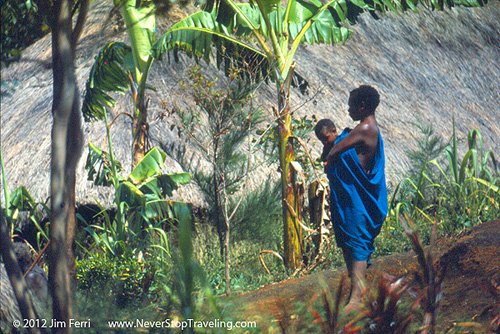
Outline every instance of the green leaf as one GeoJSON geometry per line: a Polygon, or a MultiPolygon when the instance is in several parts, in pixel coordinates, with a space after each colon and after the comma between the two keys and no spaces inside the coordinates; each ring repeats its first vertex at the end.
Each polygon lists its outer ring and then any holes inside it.
{"type": "Polygon", "coordinates": [[[169,203],[172,208],[175,217],[179,223],[179,246],[182,256],[186,260],[191,260],[193,252],[193,247],[191,237],[191,216],[192,218],[191,208],[188,203],[171,201],[169,203]]]}
{"type": "Polygon", "coordinates": [[[314,15],[321,5],[319,6],[310,3],[305,1],[294,1],[291,7],[289,18],[289,23],[299,24],[303,24],[308,20],[314,15]]]}
{"type": "Polygon", "coordinates": [[[119,93],[124,93],[130,89],[130,84],[129,73],[133,73],[133,65],[131,48],[126,44],[119,42],[111,42],[101,49],[95,60],[90,72],[89,78],[86,84],[86,90],[82,108],[83,115],[86,122],[97,120],[103,120],[108,108],[114,107],[116,101],[108,94],[112,92],[119,93]]]}
{"type": "Polygon", "coordinates": [[[132,49],[135,70],[133,73],[136,83],[140,82],[143,74],[147,74],[149,61],[153,45],[156,39],[156,28],[155,7],[153,1],[143,1],[139,2],[135,0],[125,0],[120,4],[121,13],[125,22],[132,49]]]}
{"type": "Polygon", "coordinates": [[[145,181],[148,178],[160,174],[163,167],[166,155],[162,150],[157,147],[153,147],[144,157],[137,165],[134,169],[130,174],[128,178],[131,182],[137,185],[145,181]]]}
{"type": "Polygon", "coordinates": [[[159,198],[163,198],[167,196],[172,196],[173,191],[177,189],[181,185],[188,184],[191,180],[191,174],[183,172],[180,173],[166,174],[156,176],[145,183],[141,185],[140,190],[145,193],[152,194],[156,194],[159,198]]]}
{"type": "Polygon", "coordinates": [[[154,196],[150,196],[146,195],[146,199],[144,207],[142,209],[142,216],[149,221],[155,221],[164,220],[170,218],[172,214],[171,213],[168,206],[168,201],[164,199],[159,199],[154,196]]]}
{"type": "Polygon", "coordinates": [[[120,180],[113,180],[113,174],[112,165],[114,162],[116,171],[118,173],[123,170],[120,162],[116,160],[112,160],[110,154],[102,150],[90,142],[89,143],[89,151],[86,162],[85,168],[88,174],[87,180],[94,181],[94,185],[109,186],[113,185],[113,181],[117,182],[120,180]]]}
{"type": "Polygon", "coordinates": [[[180,172],[182,173],[178,173],[163,175],[159,176],[158,179],[164,195],[168,196],[172,196],[172,192],[177,189],[181,185],[188,184],[191,180],[191,173],[180,172]]]}
{"type": "Polygon", "coordinates": [[[481,178],[478,178],[474,177],[473,179],[477,182],[487,187],[494,192],[500,195],[500,188],[494,184],[488,181],[481,178]]]}
{"type": "Polygon", "coordinates": [[[277,10],[278,5],[280,5],[281,1],[279,0],[253,0],[257,3],[263,8],[265,12],[262,14],[266,15],[270,15],[268,14],[270,13],[277,10]]]}
{"type": "Polygon", "coordinates": [[[316,44],[320,43],[329,44],[343,43],[350,37],[350,30],[338,24],[336,20],[345,21],[347,16],[347,6],[345,2],[334,1],[331,5],[337,15],[336,19],[328,9],[320,3],[314,4],[303,1],[297,1],[290,14],[291,21],[289,26],[290,36],[294,39],[301,37],[303,42],[310,44],[316,44]],[[308,22],[311,21],[311,25],[302,37],[299,35],[308,22]]]}
{"type": "Polygon", "coordinates": [[[145,202],[145,198],[139,188],[132,183],[127,181],[121,183],[116,189],[115,198],[117,203],[127,203],[128,207],[133,208],[142,207],[145,202]]]}
{"type": "MultiPolygon", "coordinates": [[[[360,8],[368,11],[374,9],[364,1],[362,0],[350,0],[350,2],[360,8]]],[[[411,0],[406,0],[409,1],[413,1],[411,0]]]]}
{"type": "MultiPolygon", "coordinates": [[[[202,58],[209,62],[212,46],[223,45],[225,41],[239,48],[244,49],[263,56],[263,53],[257,49],[246,43],[241,39],[235,38],[239,35],[245,30],[243,29],[238,34],[230,35],[231,27],[226,27],[217,22],[216,16],[212,13],[200,11],[185,18],[174,25],[158,40],[153,49],[154,58],[161,58],[166,52],[180,49],[186,52],[189,56],[193,56],[197,58],[202,58]]],[[[240,24],[238,28],[243,28],[240,24]]]]}
{"type": "Polygon", "coordinates": [[[11,194],[10,201],[10,209],[16,209],[20,211],[31,211],[36,207],[36,203],[29,192],[24,186],[20,186],[14,190],[11,194]]]}

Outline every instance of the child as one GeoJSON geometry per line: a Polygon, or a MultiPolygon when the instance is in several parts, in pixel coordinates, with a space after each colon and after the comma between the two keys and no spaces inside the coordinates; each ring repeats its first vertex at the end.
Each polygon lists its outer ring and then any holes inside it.
{"type": "Polygon", "coordinates": [[[371,86],[361,86],[351,92],[348,103],[350,117],[359,123],[353,130],[345,129],[338,137],[332,121],[328,120],[320,120],[316,126],[315,131],[318,138],[324,145],[322,159],[325,163],[325,169],[330,183],[331,197],[331,213],[337,245],[342,248],[351,283],[351,292],[346,313],[358,307],[362,293],[362,282],[365,276],[370,256],[374,250],[373,243],[375,238],[379,233],[388,211],[388,206],[385,176],[385,163],[383,142],[375,116],[375,110],[379,103],[379,93],[371,86]]]}
{"type": "Polygon", "coordinates": [[[337,137],[337,133],[335,125],[330,119],[322,119],[315,125],[315,133],[318,139],[322,142],[323,146],[323,150],[321,156],[321,161],[326,162],[326,158],[328,154],[333,147],[334,142],[337,137]]]}

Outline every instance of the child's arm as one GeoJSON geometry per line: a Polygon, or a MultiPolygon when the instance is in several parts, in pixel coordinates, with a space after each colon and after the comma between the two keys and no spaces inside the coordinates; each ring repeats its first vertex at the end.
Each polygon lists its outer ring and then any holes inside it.
{"type": "Polygon", "coordinates": [[[328,143],[324,145],[323,148],[321,156],[321,161],[325,162],[326,160],[327,162],[327,156],[333,147],[334,145],[334,143],[328,143]]]}

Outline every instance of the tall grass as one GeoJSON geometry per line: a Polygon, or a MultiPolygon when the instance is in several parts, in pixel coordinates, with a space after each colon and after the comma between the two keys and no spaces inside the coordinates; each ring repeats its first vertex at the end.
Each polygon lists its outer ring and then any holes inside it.
{"type": "MultiPolygon", "coordinates": [[[[428,226],[423,234],[425,240],[429,239],[429,227],[433,221],[437,221],[439,230],[445,234],[458,233],[465,229],[487,220],[498,218],[500,211],[500,181],[496,159],[492,151],[485,149],[480,131],[475,129],[468,132],[466,152],[461,155],[460,141],[453,121],[452,136],[446,146],[440,145],[438,150],[430,160],[420,158],[429,156],[427,151],[414,151],[411,156],[414,160],[415,165],[410,176],[403,180],[399,188],[399,192],[395,193],[390,220],[398,221],[398,215],[400,211],[408,212],[418,225],[428,226]]],[[[431,133],[427,129],[422,140],[435,145],[442,142],[435,137],[430,139],[425,135],[431,133]]],[[[420,150],[429,149],[429,145],[420,145],[420,150]]]]}

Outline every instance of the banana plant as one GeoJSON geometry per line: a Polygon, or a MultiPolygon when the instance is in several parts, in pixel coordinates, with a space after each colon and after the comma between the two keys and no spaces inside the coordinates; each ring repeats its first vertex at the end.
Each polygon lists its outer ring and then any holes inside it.
{"type": "Polygon", "coordinates": [[[120,165],[113,161],[112,155],[100,149],[94,145],[90,144],[86,167],[89,179],[93,180],[95,184],[115,187],[115,196],[116,214],[113,220],[102,210],[107,226],[94,226],[87,230],[97,243],[103,243],[105,249],[115,256],[123,252],[124,248],[132,239],[148,229],[153,231],[160,223],[182,219],[176,213],[185,208],[186,203],[170,200],[174,190],[191,181],[191,174],[183,172],[167,174],[162,173],[165,163],[166,154],[157,147],[153,147],[136,166],[127,177],[119,175],[120,165]],[[100,236],[95,230],[103,230],[100,236]]]}
{"type": "Polygon", "coordinates": [[[293,141],[292,116],[290,105],[290,88],[293,84],[300,86],[301,82],[297,83],[295,56],[300,44],[329,44],[344,43],[352,33],[348,26],[355,22],[359,14],[364,11],[402,11],[409,9],[416,11],[418,2],[430,8],[441,9],[444,5],[449,7],[456,5],[477,6],[482,4],[482,0],[378,0],[371,1],[359,0],[336,0],[330,1],[308,0],[252,0],[239,2],[232,0],[208,0],[204,9],[192,14],[171,27],[158,41],[154,48],[155,58],[160,58],[165,52],[182,50],[190,56],[205,59],[208,63],[212,58],[216,59],[217,66],[224,66],[228,75],[236,73],[252,78],[262,76],[269,78],[276,84],[276,105],[273,109],[277,122],[281,179],[284,233],[284,256],[287,267],[296,268],[301,265],[302,253],[300,218],[302,209],[300,192],[295,185],[295,179],[300,172],[295,170],[293,141]],[[213,49],[216,49],[215,57],[211,57],[213,49]]]}
{"type": "Polygon", "coordinates": [[[132,160],[132,167],[136,166],[142,159],[146,152],[147,131],[148,127],[147,122],[148,112],[145,92],[148,76],[153,60],[151,52],[156,39],[156,31],[155,6],[153,1],[127,0],[114,0],[114,5],[119,8],[127,29],[130,45],[120,42],[111,42],[104,46],[96,57],[96,61],[92,67],[89,78],[86,84],[86,91],[82,108],[85,121],[103,120],[106,112],[115,105],[117,101],[108,94],[112,92],[121,93],[130,92],[133,100],[133,112],[127,114],[132,120],[132,135],[133,139],[132,160]]]}

